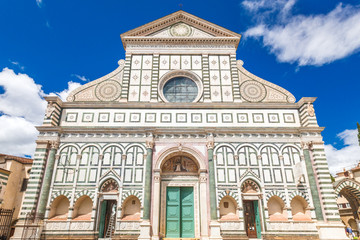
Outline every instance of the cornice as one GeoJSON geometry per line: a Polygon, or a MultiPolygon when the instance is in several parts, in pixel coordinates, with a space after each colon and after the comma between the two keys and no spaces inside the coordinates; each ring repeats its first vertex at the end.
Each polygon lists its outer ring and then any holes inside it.
{"type": "Polygon", "coordinates": [[[235,45],[235,49],[240,41],[241,35],[224,28],[200,18],[181,10],[161,18],[139,27],[124,33],[120,35],[125,51],[127,43],[169,43],[173,44],[178,42],[183,44],[184,42],[189,43],[203,43],[208,41],[212,43],[216,43],[221,44],[230,42],[235,45]],[[174,24],[182,22],[210,34],[215,37],[195,39],[185,37],[179,38],[174,37],[174,38],[165,39],[156,37],[148,36],[174,24]]]}
{"type": "Polygon", "coordinates": [[[227,38],[222,37],[202,38],[193,38],[175,37],[169,38],[149,37],[123,37],[122,42],[123,40],[124,49],[126,50],[127,45],[130,44],[156,45],[162,44],[175,45],[204,45],[208,44],[220,46],[225,45],[233,45],[236,49],[240,41],[240,38],[230,37],[225,37],[227,38]]]}
{"type": "Polygon", "coordinates": [[[324,129],[324,127],[298,127],[300,128],[292,127],[201,127],[203,128],[195,127],[182,128],[152,127],[135,127],[105,127],[100,126],[88,127],[60,127],[40,126],[36,128],[40,132],[47,132],[70,133],[99,133],[103,134],[112,133],[139,133],[150,132],[154,134],[196,134],[219,133],[234,133],[269,134],[290,134],[313,133],[321,133],[324,129]]]}
{"type": "Polygon", "coordinates": [[[212,34],[212,35],[217,36],[232,37],[236,37],[240,38],[242,36],[239,34],[231,31],[227,29],[193,15],[181,10],[173,13],[136,28],[128,31],[120,35],[122,38],[126,36],[146,36],[150,34],[158,31],[174,24],[178,22],[183,22],[198,28],[212,34]]]}
{"type": "Polygon", "coordinates": [[[198,103],[165,103],[161,102],[157,103],[128,102],[125,103],[123,102],[63,102],[63,109],[90,109],[109,109],[113,108],[120,109],[298,109],[300,106],[296,103],[252,103],[248,102],[236,103],[198,103]]]}

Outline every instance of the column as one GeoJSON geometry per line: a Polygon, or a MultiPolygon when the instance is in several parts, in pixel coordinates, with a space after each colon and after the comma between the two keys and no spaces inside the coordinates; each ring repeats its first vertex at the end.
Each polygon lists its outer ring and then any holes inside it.
{"type": "Polygon", "coordinates": [[[208,217],[207,212],[208,214],[207,195],[207,181],[206,172],[204,171],[202,172],[200,172],[200,231],[201,239],[208,239],[208,217]]]}
{"type": "Polygon", "coordinates": [[[209,167],[209,183],[210,203],[210,210],[211,220],[217,220],[217,212],[216,195],[215,176],[214,167],[213,154],[214,142],[215,141],[211,140],[207,142],[207,143],[209,167]]]}
{"type": "Polygon", "coordinates": [[[310,149],[312,148],[312,144],[313,143],[309,142],[307,144],[303,143],[303,150],[305,161],[306,168],[309,181],[309,183],[316,183],[314,184],[309,184],[315,210],[317,220],[324,220],[321,203],[318,190],[318,182],[316,178],[315,177],[315,173],[313,170],[312,162],[310,154],[310,149]]]}
{"type": "Polygon", "coordinates": [[[50,142],[51,146],[51,148],[47,162],[45,174],[41,189],[41,192],[39,204],[37,213],[42,219],[44,216],[45,212],[47,203],[49,196],[49,192],[53,173],[55,161],[55,156],[57,149],[59,145],[59,141],[55,140],[50,142]]]}
{"type": "Polygon", "coordinates": [[[146,220],[150,220],[150,213],[151,193],[151,187],[152,167],[152,160],[154,141],[152,140],[148,140],[150,141],[146,141],[147,155],[146,159],[145,174],[145,180],[144,199],[144,208],[143,219],[146,220]]]}
{"type": "Polygon", "coordinates": [[[155,170],[154,172],[153,181],[154,179],[153,190],[152,209],[152,229],[153,235],[152,239],[154,240],[158,240],[159,238],[159,234],[160,208],[160,180],[161,182],[160,175],[160,170],[155,170]]]}
{"type": "Polygon", "coordinates": [[[146,158],[145,175],[144,199],[143,221],[140,225],[140,234],[138,239],[141,240],[150,240],[150,230],[151,226],[150,222],[150,218],[151,196],[151,189],[152,167],[152,158],[154,142],[153,139],[146,141],[147,154],[146,158]]]}

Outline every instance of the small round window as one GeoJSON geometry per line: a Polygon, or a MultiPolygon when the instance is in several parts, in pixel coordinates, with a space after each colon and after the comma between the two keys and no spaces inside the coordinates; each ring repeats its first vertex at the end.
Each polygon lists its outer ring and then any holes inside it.
{"type": "Polygon", "coordinates": [[[198,87],[196,83],[191,79],[186,77],[178,76],[180,77],[175,77],[166,82],[164,86],[163,91],[164,96],[168,102],[192,102],[197,98],[198,94],[198,87]]]}

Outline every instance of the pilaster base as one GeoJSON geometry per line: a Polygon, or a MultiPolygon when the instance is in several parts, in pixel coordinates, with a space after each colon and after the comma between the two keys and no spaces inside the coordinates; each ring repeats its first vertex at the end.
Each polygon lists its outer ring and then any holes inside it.
{"type": "Polygon", "coordinates": [[[221,236],[220,227],[220,223],[216,221],[211,221],[210,226],[210,238],[208,239],[213,240],[222,240],[223,238],[221,236]]]}
{"type": "Polygon", "coordinates": [[[150,233],[150,231],[151,225],[149,221],[144,220],[144,221],[141,222],[140,227],[140,236],[139,234],[138,240],[151,240],[150,233]]]}
{"type": "Polygon", "coordinates": [[[35,240],[40,239],[41,233],[43,229],[43,224],[42,220],[41,222],[37,224],[25,225],[25,222],[23,221],[19,221],[16,225],[14,235],[9,239],[14,240],[21,240],[26,239],[31,235],[35,240]],[[26,233],[23,232],[26,231],[26,233]]]}
{"type": "Polygon", "coordinates": [[[319,239],[322,240],[346,240],[350,239],[346,236],[345,231],[345,227],[342,223],[338,222],[331,223],[327,222],[328,223],[323,222],[319,222],[317,225],[317,227],[319,234],[319,239]]]}

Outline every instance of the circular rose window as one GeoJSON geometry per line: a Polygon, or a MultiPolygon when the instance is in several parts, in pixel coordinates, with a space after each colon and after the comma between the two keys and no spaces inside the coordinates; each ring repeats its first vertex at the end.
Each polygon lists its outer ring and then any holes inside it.
{"type": "Polygon", "coordinates": [[[197,98],[198,94],[198,87],[196,83],[191,79],[186,77],[180,76],[179,77],[175,77],[171,79],[166,82],[163,88],[163,94],[167,101],[170,102],[192,102],[197,98]]]}

